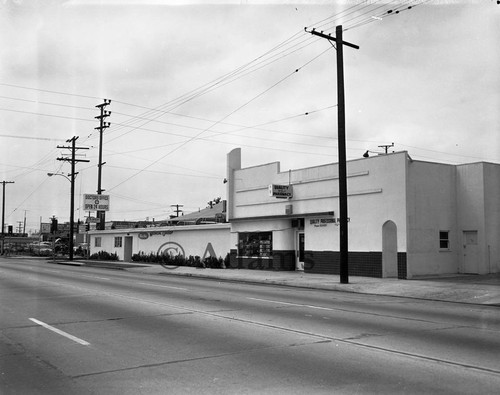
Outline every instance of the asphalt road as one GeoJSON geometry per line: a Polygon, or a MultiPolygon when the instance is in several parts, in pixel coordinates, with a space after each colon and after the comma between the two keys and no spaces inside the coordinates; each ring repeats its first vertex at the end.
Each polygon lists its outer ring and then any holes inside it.
{"type": "Polygon", "coordinates": [[[281,394],[325,393],[346,394],[402,393],[497,394],[500,387],[500,309],[496,307],[303,289],[264,285],[246,284],[164,275],[152,275],[94,268],[57,265],[38,260],[0,259],[0,394],[175,394],[192,393],[217,394],[258,393],[281,394]]]}

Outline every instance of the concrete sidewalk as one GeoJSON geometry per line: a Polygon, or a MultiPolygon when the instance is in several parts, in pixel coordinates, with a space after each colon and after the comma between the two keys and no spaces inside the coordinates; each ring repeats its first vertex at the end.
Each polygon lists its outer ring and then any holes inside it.
{"type": "Polygon", "coordinates": [[[188,267],[174,267],[167,269],[158,265],[97,261],[82,261],[58,262],[63,263],[122,270],[154,275],[175,276],[187,276],[239,282],[269,284],[313,289],[330,290],[357,293],[394,296],[421,299],[500,306],[500,273],[487,275],[453,275],[406,280],[349,276],[349,284],[340,284],[339,275],[312,274],[300,272],[281,272],[258,270],[232,269],[207,269],[188,267]]]}

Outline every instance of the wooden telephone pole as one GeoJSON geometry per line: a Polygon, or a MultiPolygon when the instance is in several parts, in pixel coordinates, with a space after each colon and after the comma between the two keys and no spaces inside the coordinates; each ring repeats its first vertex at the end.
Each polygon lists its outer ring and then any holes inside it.
{"type": "Polygon", "coordinates": [[[57,160],[62,161],[66,161],[71,162],[71,173],[69,174],[70,178],[71,187],[70,200],[70,218],[69,241],[69,261],[73,260],[73,251],[74,219],[74,208],[75,182],[75,178],[78,173],[74,171],[76,162],[90,162],[90,160],[82,159],[76,159],[75,155],[77,149],[90,149],[86,147],[76,147],[76,141],[79,137],[75,136],[65,142],[71,143],[71,147],[65,146],[57,146],[57,148],[71,149],[71,158],[64,157],[60,158],[57,158],[57,160]]]}
{"type": "Polygon", "coordinates": [[[344,41],[343,42],[342,25],[336,26],[336,38],[313,29],[308,33],[324,38],[336,44],[337,62],[337,88],[338,126],[338,150],[339,190],[340,241],[340,283],[346,284],[349,282],[348,277],[348,219],[347,194],[346,148],[345,127],[345,107],[344,84],[343,55],[343,46],[345,45],[356,49],[360,49],[357,45],[344,41]]]}
{"type": "Polygon", "coordinates": [[[15,183],[12,181],[2,181],[3,188],[2,199],[2,221],[1,240],[1,254],[4,254],[4,250],[5,230],[5,203],[5,185],[8,184],[15,183]]]}

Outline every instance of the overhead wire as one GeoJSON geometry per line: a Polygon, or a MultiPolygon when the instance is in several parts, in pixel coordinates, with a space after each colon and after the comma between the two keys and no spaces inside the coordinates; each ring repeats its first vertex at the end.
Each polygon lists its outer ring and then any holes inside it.
{"type": "MultiPolygon", "coordinates": [[[[347,10],[345,10],[335,15],[338,17],[340,16],[344,17],[362,9],[372,6],[370,4],[357,9],[350,12],[346,12],[347,10]]],[[[279,48],[283,47],[287,43],[286,39],[284,42],[277,46],[272,49],[265,54],[258,58],[257,59],[261,58],[265,55],[279,48]]],[[[244,66],[227,75],[226,78],[230,78],[234,76],[237,72],[243,70],[244,66]]],[[[218,85],[222,81],[224,81],[224,78],[217,82],[218,85]]],[[[351,9],[356,8],[356,6],[351,6],[348,10],[351,9]]],[[[60,93],[62,92],[49,91],[47,92],[56,93],[60,93]]],[[[289,41],[298,34],[297,33],[289,39],[289,41]]],[[[374,9],[372,8],[368,13],[372,13],[374,9]]],[[[333,17],[328,17],[324,21],[331,19],[333,17]]],[[[117,124],[120,126],[126,126],[123,124],[117,124]]],[[[359,18],[359,15],[355,17],[352,19],[359,18]]],[[[190,126],[178,125],[184,127],[188,127],[190,126]]],[[[39,114],[47,116],[49,114],[39,114]]],[[[380,6],[376,8],[383,7],[380,6]]],[[[88,95],[84,97],[89,97],[88,95]]],[[[230,82],[226,82],[226,84],[230,82]]],[[[42,91],[46,91],[48,90],[44,90],[42,91]]],[[[156,109],[153,111],[157,111],[156,109]]],[[[250,64],[251,62],[247,63],[250,64]]]]}
{"type": "MultiPolygon", "coordinates": [[[[152,166],[169,155],[177,151],[184,146],[190,142],[194,140],[210,129],[231,116],[232,115],[258,98],[286,80],[299,71],[300,68],[288,74],[268,88],[258,94],[235,109],[225,116],[219,120],[215,122],[207,128],[188,140],[159,158],[150,164],[144,168],[146,169],[152,166]]],[[[141,173],[141,171],[135,173],[126,179],[112,187],[111,190],[121,185],[141,173]]],[[[309,61],[306,65],[310,63],[309,61]]]]}
{"type": "MultiPolygon", "coordinates": [[[[241,68],[236,70],[235,74],[229,75],[227,77],[228,79],[217,81],[216,85],[220,85],[224,83],[224,80],[227,85],[229,77],[230,78],[234,78],[234,75],[238,75],[236,73],[241,72],[245,68],[241,68]]],[[[346,28],[352,29],[361,26],[359,21],[349,26],[346,28]]],[[[45,90],[36,89],[38,90],[53,93],[63,94],[65,93],[60,92],[45,90]]],[[[89,98],[98,99],[100,98],[90,96],[82,95],[74,95],[77,96],[89,98]]],[[[352,13],[346,13],[347,9],[338,14],[344,14],[343,17],[345,17],[350,14],[352,13]]],[[[368,15],[373,12],[373,8],[366,12],[365,12],[364,16],[368,15]]],[[[369,6],[365,6],[353,11],[351,12],[359,11],[369,6]]],[[[353,6],[348,8],[348,10],[356,8],[358,6],[353,6]]],[[[195,98],[199,96],[195,96],[202,93],[198,92],[192,97],[195,98]]],[[[281,46],[277,46],[274,48],[281,48],[281,47],[286,44],[282,44],[281,46]]],[[[0,84],[0,85],[13,86],[15,85],[5,84],[0,84]]],[[[49,116],[51,115],[45,114],[36,114],[38,115],[49,116]]],[[[125,126],[125,124],[117,124],[117,126],[125,126]]],[[[422,4],[431,0],[427,0],[420,3],[422,4]]],[[[196,138],[192,138],[188,140],[188,142],[193,140],[196,138]]],[[[209,130],[207,129],[208,130],[204,130],[200,133],[202,133],[209,130]]],[[[128,103],[120,102],[123,104],[130,104],[128,103]]],[[[353,19],[351,21],[353,22],[357,19],[353,19]]],[[[160,110],[156,109],[152,111],[158,111],[160,110]]],[[[210,132],[214,133],[214,131],[210,130],[210,132]]],[[[380,6],[376,8],[380,8],[382,6],[380,6]]],[[[367,20],[363,21],[367,23],[367,20]]],[[[244,127],[245,130],[248,127],[244,127]]],[[[184,127],[189,127],[187,126],[181,126],[184,127]]],[[[359,19],[359,15],[357,18],[359,19]]],[[[223,122],[219,122],[217,123],[221,123],[223,122]]],[[[272,51],[271,49],[269,52],[272,51]]],[[[394,15],[396,14],[391,14],[394,15]]],[[[82,120],[84,119],[79,119],[82,120]]]]}
{"type": "Polygon", "coordinates": [[[373,15],[366,16],[364,19],[350,25],[346,26],[344,30],[346,31],[354,29],[374,22],[380,21],[389,17],[398,15],[405,11],[409,11],[432,0],[411,0],[406,3],[400,3],[400,5],[395,7],[388,7],[384,12],[373,15]]]}
{"type": "MultiPolygon", "coordinates": [[[[331,23],[336,20],[347,16],[355,12],[358,12],[363,9],[370,6],[372,4],[368,4],[359,8],[361,4],[356,4],[344,10],[330,16],[326,18],[308,26],[308,28],[316,27],[317,28],[321,28],[327,26],[331,23]],[[349,12],[348,13],[349,10],[353,10],[349,12]],[[352,9],[356,8],[356,10],[352,9]]],[[[375,0],[375,3],[379,1],[381,0],[375,0]]]]}
{"type": "MultiPolygon", "coordinates": [[[[290,74],[276,84],[272,86],[246,103],[242,106],[232,112],[221,120],[217,121],[208,128],[204,129],[194,137],[189,138],[184,142],[183,142],[177,147],[172,150],[171,153],[176,151],[186,144],[192,141],[197,139],[200,135],[207,131],[211,131],[212,133],[218,133],[212,131],[210,129],[219,124],[225,119],[260,96],[281,82],[308,65],[327,52],[331,48],[328,48],[317,55],[290,74]]],[[[227,134],[232,132],[223,132],[217,134],[227,134]]],[[[158,161],[155,161],[152,165],[158,161]]],[[[139,127],[134,128],[138,129],[139,127]]],[[[314,145],[317,146],[319,145],[314,145]]]]}
{"type": "MultiPolygon", "coordinates": [[[[197,98],[214,90],[225,86],[236,81],[237,80],[268,66],[273,63],[302,49],[310,44],[307,44],[283,55],[280,58],[269,61],[257,68],[243,71],[238,75],[233,78],[225,80],[224,82],[218,83],[203,90],[196,92],[192,96],[184,95],[152,110],[154,112],[159,112],[153,119],[138,126],[142,126],[163,116],[165,112],[167,113],[197,98]],[[168,107],[169,111],[164,110],[168,107]]],[[[130,126],[132,129],[108,141],[113,141],[135,130],[136,126],[130,126]]],[[[133,125],[134,121],[131,121],[130,124],[133,125]]],[[[112,131],[114,132],[120,129],[119,128],[112,131]]],[[[304,41],[310,41],[310,37],[308,39],[304,41]]],[[[123,104],[127,104],[129,103],[119,102],[123,104]]]]}
{"type": "MultiPolygon", "coordinates": [[[[218,79],[214,80],[213,84],[207,86],[211,89],[225,81],[226,84],[234,81],[236,75],[243,70],[248,69],[248,66],[256,63],[256,60],[259,60],[276,50],[284,47],[295,40],[299,39],[299,31],[290,37],[258,57],[218,79]],[[228,78],[234,78],[231,81],[227,81],[228,78]]],[[[0,85],[19,88],[51,93],[88,98],[97,99],[99,97],[75,94],[44,89],[34,88],[30,88],[18,85],[1,83],[0,85]]],[[[22,112],[34,115],[71,119],[85,121],[93,122],[93,120],[72,117],[68,117],[52,114],[47,114],[35,112],[21,111],[22,112]]],[[[196,94],[184,100],[191,100],[195,97],[199,96],[201,93],[195,90],[196,94]]],[[[287,56],[291,53],[281,55],[286,51],[282,51],[274,55],[270,59],[279,55],[287,56]]],[[[35,101],[31,101],[45,104],[56,105],[58,104],[52,103],[35,101]]],[[[270,63],[268,58],[267,63],[262,66],[263,68],[270,63]]],[[[3,109],[6,111],[20,111],[18,110],[3,109]]],[[[298,43],[300,44],[309,40],[309,37],[308,40],[303,40],[298,43]]],[[[118,126],[126,127],[124,123],[118,126]]],[[[253,70],[247,71],[245,75],[253,70]]],[[[78,107],[76,106],[67,106],[70,107],[78,107]]],[[[176,99],[178,100],[183,98],[183,97],[176,99]]],[[[27,99],[19,99],[23,101],[27,99]]],[[[152,111],[158,111],[156,109],[152,111]]],[[[299,44],[294,44],[295,46],[299,44]]],[[[298,50],[303,48],[298,48],[298,50]]]]}
{"type": "Polygon", "coordinates": [[[94,96],[85,95],[73,93],[63,92],[44,89],[39,88],[27,87],[19,85],[4,83],[0,83],[1,86],[14,87],[14,88],[30,90],[61,95],[68,96],[72,96],[76,97],[87,98],[97,100],[101,100],[102,98],[94,96]]]}
{"type": "MultiPolygon", "coordinates": [[[[220,87],[232,82],[236,79],[226,81],[232,78],[238,73],[242,73],[247,67],[253,63],[255,65],[256,61],[261,59],[270,53],[279,49],[296,39],[300,32],[297,32],[286,40],[271,49],[262,55],[256,58],[251,61],[220,78],[215,80],[210,83],[203,86],[201,90],[195,90],[172,101],[158,107],[155,111],[163,109],[167,105],[176,107],[194,99],[208,92],[215,87],[220,87]]],[[[347,12],[347,11],[358,7],[358,5],[354,5],[345,10],[344,10],[331,17],[326,18],[325,21],[333,17],[337,17],[343,14],[348,15],[356,11],[347,12]]],[[[255,70],[246,71],[243,75],[237,78],[241,78],[247,74],[256,71],[255,70]]],[[[123,134],[113,139],[119,138],[136,129],[132,129],[123,134]]],[[[279,53],[272,56],[277,56],[285,51],[279,53]]],[[[361,9],[365,8],[370,5],[361,7],[361,9]]],[[[268,63],[261,67],[266,67],[269,63],[268,63]]],[[[128,104],[124,102],[120,102],[123,104],[128,104]]],[[[113,131],[115,132],[119,129],[115,129],[113,131]]],[[[295,49],[300,51],[301,48],[295,49]]],[[[144,125],[144,123],[139,126],[139,127],[144,125]]],[[[290,54],[289,52],[286,56],[290,54]]]]}

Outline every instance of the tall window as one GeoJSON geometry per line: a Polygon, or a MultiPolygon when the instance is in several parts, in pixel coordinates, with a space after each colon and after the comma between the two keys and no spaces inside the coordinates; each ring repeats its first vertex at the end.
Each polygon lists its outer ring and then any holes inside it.
{"type": "Polygon", "coordinates": [[[95,240],[95,247],[101,247],[101,237],[95,237],[94,242],[95,240]]]}
{"type": "Polygon", "coordinates": [[[254,257],[272,257],[272,232],[250,232],[248,233],[239,233],[238,254],[239,256],[254,257]]]}
{"type": "Polygon", "coordinates": [[[114,240],[114,246],[118,248],[122,247],[122,237],[115,237],[114,240]]]}
{"type": "Polygon", "coordinates": [[[449,231],[439,231],[439,245],[440,249],[449,249],[450,245],[449,238],[449,231]]]}

